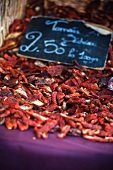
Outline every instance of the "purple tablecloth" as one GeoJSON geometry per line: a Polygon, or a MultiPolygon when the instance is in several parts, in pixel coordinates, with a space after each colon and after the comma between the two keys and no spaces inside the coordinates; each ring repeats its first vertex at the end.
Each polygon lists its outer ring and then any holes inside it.
{"type": "Polygon", "coordinates": [[[40,139],[32,140],[35,135],[33,132],[33,128],[27,131],[21,132],[18,130],[7,130],[4,126],[0,126],[0,170],[113,170],[113,144],[111,143],[106,143],[92,142],[84,139],[80,137],[67,137],[61,140],[56,137],[56,134],[50,134],[48,139],[44,140],[45,139],[40,139]]]}

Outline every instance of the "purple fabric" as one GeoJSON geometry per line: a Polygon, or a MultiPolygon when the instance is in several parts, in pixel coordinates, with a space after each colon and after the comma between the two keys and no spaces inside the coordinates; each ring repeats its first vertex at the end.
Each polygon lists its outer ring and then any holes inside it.
{"type": "Polygon", "coordinates": [[[61,140],[56,137],[56,134],[50,134],[48,139],[44,140],[45,139],[40,139],[32,140],[35,135],[33,132],[33,128],[27,131],[21,132],[18,130],[7,130],[4,126],[0,126],[0,170],[113,170],[113,143],[106,143],[92,142],[84,139],[80,137],[67,137],[61,140]]]}

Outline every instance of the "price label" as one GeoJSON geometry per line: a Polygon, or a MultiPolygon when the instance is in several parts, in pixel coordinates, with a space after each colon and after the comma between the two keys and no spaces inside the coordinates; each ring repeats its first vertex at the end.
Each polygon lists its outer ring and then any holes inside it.
{"type": "Polygon", "coordinates": [[[100,68],[98,69],[104,68],[106,61],[108,53],[108,50],[111,39],[111,32],[108,32],[104,34],[100,32],[93,28],[88,24],[88,26],[84,21],[72,20],[68,20],[55,18],[45,17],[40,16],[36,18],[32,18],[26,32],[19,49],[18,54],[20,56],[26,56],[32,58],[34,58],[47,61],[58,61],[67,64],[71,64],[72,60],[76,60],[79,64],[90,68],[100,68]]]}

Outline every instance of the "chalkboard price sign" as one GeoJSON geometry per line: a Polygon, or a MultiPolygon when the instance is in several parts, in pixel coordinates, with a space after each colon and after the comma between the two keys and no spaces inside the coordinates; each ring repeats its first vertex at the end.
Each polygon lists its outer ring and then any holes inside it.
{"type": "Polygon", "coordinates": [[[47,61],[58,61],[67,64],[71,64],[72,60],[76,60],[79,64],[90,68],[97,68],[102,69],[105,65],[108,52],[109,45],[111,40],[111,34],[110,32],[104,33],[106,34],[101,33],[93,28],[92,28],[83,21],[79,20],[73,20],[69,21],[69,20],[55,18],[45,17],[40,16],[36,18],[32,18],[26,32],[19,49],[18,54],[21,56],[25,56],[33,58],[35,58],[47,61]]]}

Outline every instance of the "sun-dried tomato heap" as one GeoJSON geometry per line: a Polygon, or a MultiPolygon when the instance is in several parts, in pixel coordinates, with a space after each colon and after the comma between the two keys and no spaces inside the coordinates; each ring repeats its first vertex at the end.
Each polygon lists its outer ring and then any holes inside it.
{"type": "Polygon", "coordinates": [[[105,142],[113,142],[113,84],[112,77],[113,73],[113,69],[108,65],[103,71],[86,69],[78,65],[68,66],[60,64],[54,63],[43,63],[39,61],[35,60],[22,58],[18,58],[14,55],[10,56],[7,54],[5,54],[3,59],[0,64],[0,117],[3,124],[5,124],[8,129],[14,129],[18,128],[21,130],[26,130],[30,127],[33,127],[37,137],[40,138],[48,138],[48,132],[58,132],[57,137],[62,138],[68,134],[76,136],[80,135],[88,139],[100,141],[105,142]]]}
{"type": "Polygon", "coordinates": [[[69,66],[58,63],[53,63],[43,62],[36,60],[24,58],[20,58],[14,53],[16,52],[32,15],[36,15],[36,11],[32,9],[26,8],[26,15],[23,21],[15,20],[13,24],[9,27],[9,34],[7,35],[2,47],[0,47],[1,56],[4,55],[0,60],[0,124],[5,125],[7,129],[15,129],[26,130],[32,128],[36,134],[37,138],[48,138],[48,134],[56,132],[59,139],[68,135],[77,136],[81,136],[87,139],[95,141],[106,142],[113,142],[113,53],[112,44],[110,47],[108,60],[106,66],[104,70],[93,70],[85,68],[81,66],[73,60],[73,65],[69,66]]]}

